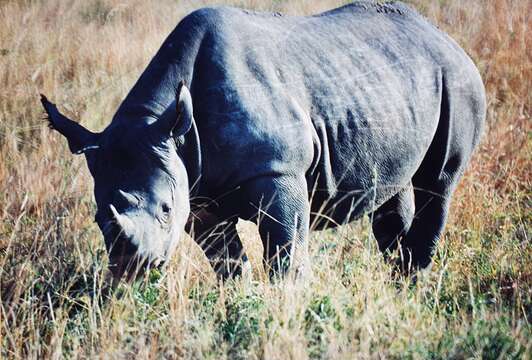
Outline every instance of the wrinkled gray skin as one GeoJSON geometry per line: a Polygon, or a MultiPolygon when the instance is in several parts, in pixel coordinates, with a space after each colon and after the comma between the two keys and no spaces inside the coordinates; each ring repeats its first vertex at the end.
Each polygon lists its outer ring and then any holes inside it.
{"type": "Polygon", "coordinates": [[[312,17],[292,17],[224,7],[200,9],[185,17],[171,33],[118,110],[110,125],[101,134],[94,134],[62,116],[52,104],[42,97],[52,126],[66,136],[73,153],[84,153],[95,181],[96,219],[103,232],[114,274],[120,277],[133,258],[146,264],[168,261],[184,228],[195,235],[218,274],[224,277],[239,272],[244,253],[234,225],[239,218],[257,220],[264,245],[264,256],[274,271],[286,271],[299,253],[304,254],[310,229],[320,229],[349,222],[370,211],[375,235],[382,252],[401,248],[403,269],[428,267],[436,244],[444,228],[452,194],[480,137],[486,111],[484,88],[476,66],[455,42],[403,3],[378,5],[362,1],[312,17]]]}

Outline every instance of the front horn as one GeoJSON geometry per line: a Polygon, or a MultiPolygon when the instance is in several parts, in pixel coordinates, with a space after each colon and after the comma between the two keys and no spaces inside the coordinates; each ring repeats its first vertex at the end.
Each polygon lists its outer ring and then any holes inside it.
{"type": "Polygon", "coordinates": [[[133,237],[133,236],[135,232],[135,228],[133,223],[128,217],[121,214],[120,214],[112,204],[110,204],[109,207],[112,214],[113,219],[117,225],[120,229],[122,234],[126,237],[129,238],[133,237]]]}

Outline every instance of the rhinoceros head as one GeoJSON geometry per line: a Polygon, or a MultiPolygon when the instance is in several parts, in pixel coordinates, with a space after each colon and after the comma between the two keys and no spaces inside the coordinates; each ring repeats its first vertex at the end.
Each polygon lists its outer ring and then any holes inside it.
{"type": "Polygon", "coordinates": [[[42,96],[41,100],[49,119],[50,126],[67,138],[71,153],[85,155],[90,172],[94,179],[94,192],[97,205],[96,221],[103,234],[109,257],[110,268],[114,276],[118,278],[122,277],[127,270],[130,277],[141,272],[148,266],[154,266],[165,263],[173,253],[183,229],[189,213],[189,190],[186,170],[177,148],[178,139],[190,129],[192,121],[192,102],[188,89],[182,83],[177,90],[175,102],[158,118],[148,117],[126,121],[114,121],[101,133],[93,133],[61,114],[55,105],[42,96]]]}

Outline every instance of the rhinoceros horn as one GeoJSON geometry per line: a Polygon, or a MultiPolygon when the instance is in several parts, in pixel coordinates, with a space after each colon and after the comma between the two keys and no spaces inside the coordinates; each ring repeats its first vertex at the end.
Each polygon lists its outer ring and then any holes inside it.
{"type": "Polygon", "coordinates": [[[119,189],[118,192],[119,196],[129,204],[134,206],[138,205],[139,201],[135,196],[129,193],[119,189]]]}
{"type": "Polygon", "coordinates": [[[133,223],[127,216],[121,215],[111,203],[109,206],[114,220],[117,225],[120,229],[122,234],[126,237],[130,237],[134,236],[135,228],[133,223]]]}

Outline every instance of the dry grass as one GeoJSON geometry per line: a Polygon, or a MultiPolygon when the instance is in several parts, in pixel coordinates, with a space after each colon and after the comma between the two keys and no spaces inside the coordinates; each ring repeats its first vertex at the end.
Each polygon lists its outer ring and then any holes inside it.
{"type": "MultiPolygon", "coordinates": [[[[94,211],[91,182],[82,158],[70,156],[64,140],[44,127],[37,94],[42,91],[62,105],[72,116],[94,130],[102,129],[125,94],[163,40],[181,17],[207,1],[130,1],[109,0],[29,1],[0,1],[0,257],[0,358],[84,357],[143,358],[301,358],[314,357],[337,358],[530,358],[532,344],[530,326],[532,286],[531,207],[531,39],[529,26],[532,3],[525,0],[417,0],[409,1],[450,34],[475,58],[486,83],[489,104],[488,125],[484,140],[456,195],[444,241],[440,244],[432,273],[421,278],[415,287],[392,281],[368,231],[367,220],[336,230],[313,234],[312,243],[314,279],[305,286],[288,281],[270,285],[255,266],[259,281],[218,284],[194,242],[184,240],[167,274],[152,273],[143,283],[123,287],[104,302],[103,285],[106,258],[98,229],[91,221],[94,211]]],[[[339,5],[344,1],[274,0],[234,0],[226,3],[298,14],[311,13],[339,5]]],[[[240,226],[255,265],[261,250],[254,228],[244,223],[240,226]]]]}

